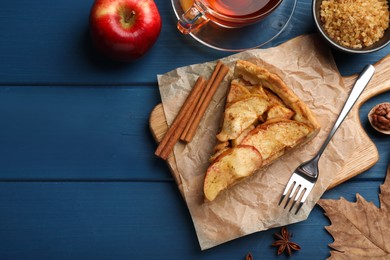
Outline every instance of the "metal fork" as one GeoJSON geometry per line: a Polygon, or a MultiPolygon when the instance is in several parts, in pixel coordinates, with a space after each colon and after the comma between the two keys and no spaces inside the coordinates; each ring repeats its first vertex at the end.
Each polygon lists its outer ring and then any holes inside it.
{"type": "Polygon", "coordinates": [[[371,64],[364,67],[356,81],[346,102],[331,131],[316,155],[310,160],[301,164],[301,165],[296,168],[286,186],[279,202],[280,205],[291,189],[291,191],[284,207],[285,209],[295,194],[294,200],[289,210],[290,212],[298,200],[301,196],[300,202],[295,212],[297,214],[313,188],[319,175],[318,167],[318,163],[321,156],[333,136],[351,109],[373,76],[375,69],[371,64]]]}

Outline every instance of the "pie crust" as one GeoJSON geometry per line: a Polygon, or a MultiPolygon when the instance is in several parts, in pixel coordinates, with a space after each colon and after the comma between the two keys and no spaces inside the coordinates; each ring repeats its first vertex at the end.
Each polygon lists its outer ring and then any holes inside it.
{"type": "Polygon", "coordinates": [[[288,152],[305,144],[316,136],[320,129],[320,125],[309,108],[283,81],[279,76],[248,61],[238,60],[235,67],[234,75],[227,95],[224,114],[220,132],[216,135],[217,141],[214,154],[210,159],[210,165],[207,170],[204,182],[204,192],[206,200],[212,201],[222,192],[246,177],[251,175],[259,169],[270,164],[288,152]]]}

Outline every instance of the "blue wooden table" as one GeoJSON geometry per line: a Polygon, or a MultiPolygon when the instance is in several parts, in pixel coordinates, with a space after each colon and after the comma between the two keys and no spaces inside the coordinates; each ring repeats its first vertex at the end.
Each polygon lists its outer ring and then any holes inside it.
{"type": "MultiPolygon", "coordinates": [[[[231,54],[203,47],[189,37],[183,37],[175,28],[176,20],[169,0],[156,0],[163,22],[161,35],[152,50],[144,57],[136,62],[125,65],[108,61],[95,53],[88,39],[88,16],[93,1],[37,0],[3,1],[0,11],[0,245],[0,259],[235,259],[243,259],[250,250],[255,259],[284,259],[285,256],[276,256],[276,248],[270,246],[276,229],[253,234],[202,252],[199,247],[188,210],[164,161],[154,156],[156,145],[150,133],[148,123],[150,111],[160,102],[156,76],[181,66],[214,60],[231,54]]],[[[377,205],[379,185],[383,183],[387,166],[390,162],[390,138],[374,132],[368,124],[366,116],[370,108],[377,103],[390,100],[390,93],[386,92],[368,101],[360,110],[362,124],[379,149],[380,159],[375,166],[358,176],[325,193],[323,197],[337,199],[342,196],[353,202],[357,192],[377,205]]],[[[316,206],[306,221],[288,227],[294,234],[294,239],[303,249],[294,255],[295,259],[324,259],[330,255],[328,244],[333,240],[323,227],[330,224],[320,207],[316,206]]],[[[315,32],[311,14],[311,0],[299,0],[293,18],[283,34],[265,47],[275,46],[298,35],[315,32]]],[[[351,56],[334,52],[337,64],[343,76],[357,73],[366,63],[374,63],[390,53],[390,46],[369,55],[351,56]]]]}

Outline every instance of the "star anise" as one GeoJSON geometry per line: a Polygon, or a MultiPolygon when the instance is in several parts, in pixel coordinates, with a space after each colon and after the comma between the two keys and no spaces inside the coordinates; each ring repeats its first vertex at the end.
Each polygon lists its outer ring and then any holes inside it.
{"type": "Polygon", "coordinates": [[[293,242],[290,240],[292,235],[293,234],[289,233],[286,227],[282,227],[281,229],[281,233],[280,234],[276,233],[274,234],[277,239],[273,244],[272,242],[272,246],[276,246],[278,247],[277,254],[279,255],[283,253],[283,252],[287,252],[288,256],[289,254],[290,256],[294,249],[296,251],[301,249],[301,248],[297,243],[293,242]]]}

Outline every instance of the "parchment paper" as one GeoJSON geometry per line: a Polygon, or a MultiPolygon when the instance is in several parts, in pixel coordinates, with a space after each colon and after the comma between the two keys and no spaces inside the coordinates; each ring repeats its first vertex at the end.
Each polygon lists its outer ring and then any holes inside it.
{"type": "MultiPolygon", "coordinates": [[[[319,166],[320,177],[300,212],[296,215],[277,205],[284,188],[293,171],[299,164],[315,155],[334,123],[348,95],[329,49],[315,35],[304,35],[273,48],[251,50],[229,56],[220,60],[230,67],[230,72],[220,86],[202,121],[192,142],[186,145],[179,143],[173,148],[179,173],[175,178],[191,214],[201,249],[207,249],[236,238],[259,231],[305,220],[316,203],[331,182],[333,174],[337,171],[352,152],[357,137],[348,125],[356,123],[346,119],[321,157],[319,166]],[[317,137],[304,146],[284,156],[265,169],[257,171],[254,175],[245,179],[217,197],[213,202],[204,202],[203,181],[216,140],[215,136],[218,131],[224,107],[226,95],[237,58],[247,60],[262,66],[279,75],[292,90],[311,108],[322,127],[317,137]],[[342,147],[350,147],[350,151],[340,152],[336,146],[342,142],[351,143],[342,147]]],[[[178,68],[163,75],[157,75],[165,115],[169,126],[173,120],[199,75],[209,78],[215,65],[215,61],[178,68]]]]}

